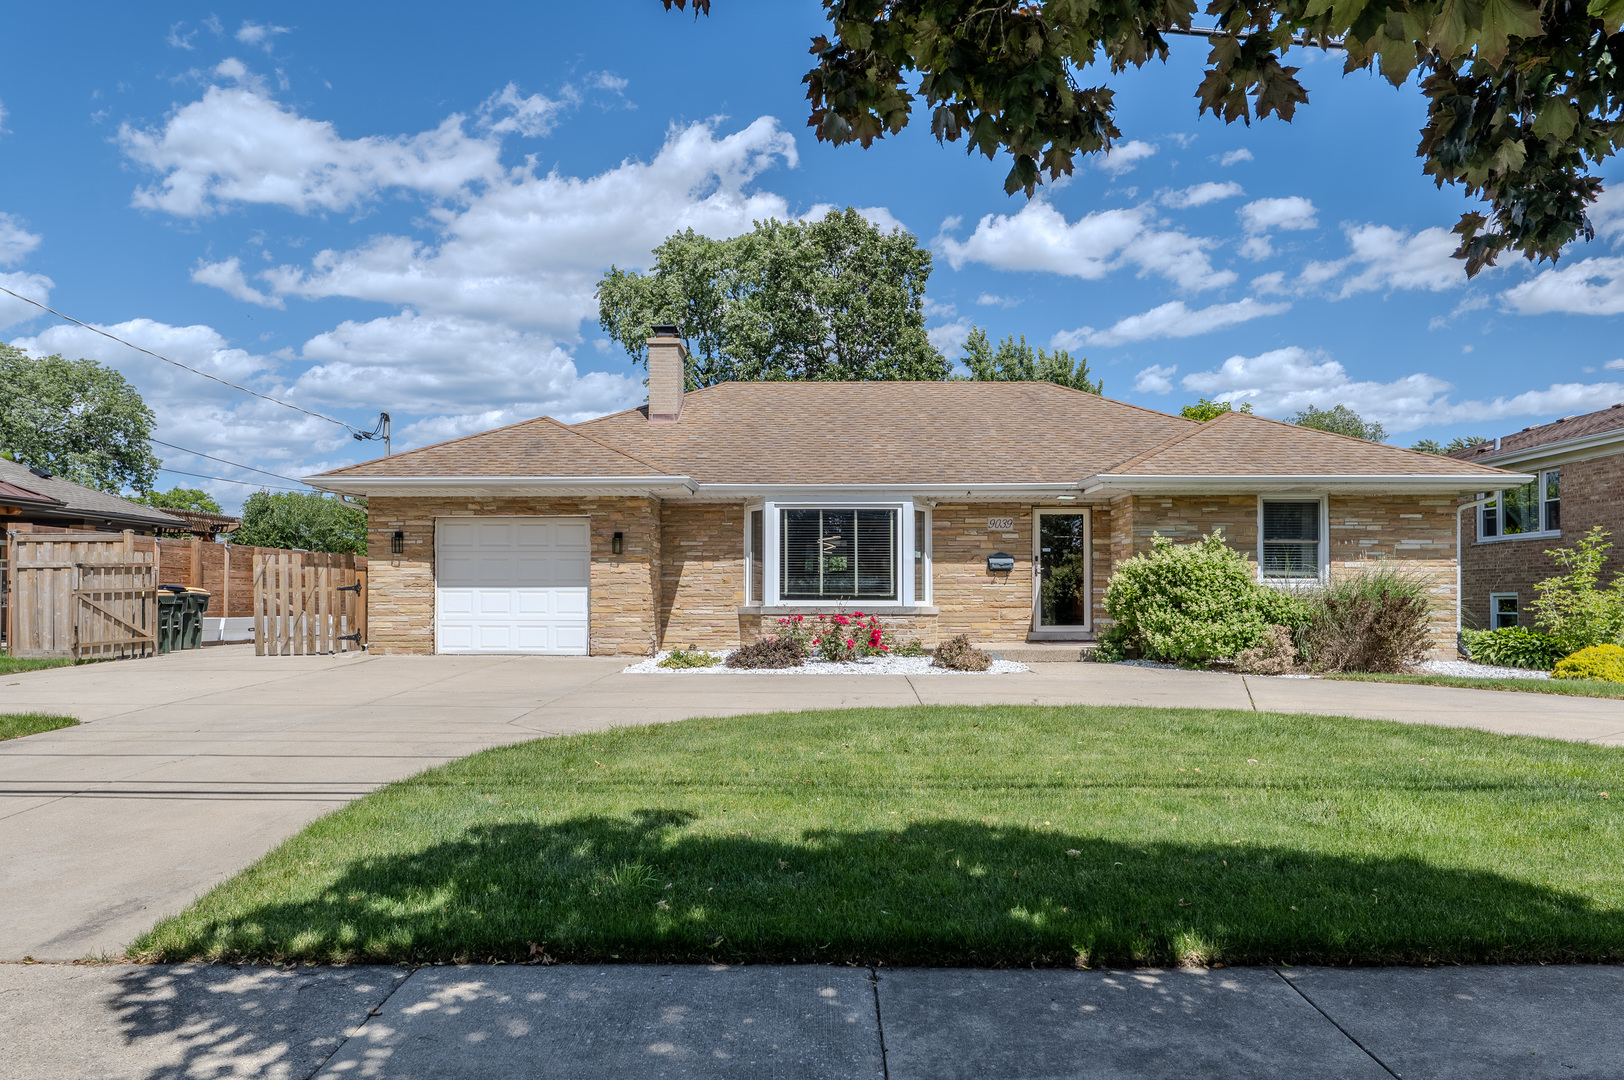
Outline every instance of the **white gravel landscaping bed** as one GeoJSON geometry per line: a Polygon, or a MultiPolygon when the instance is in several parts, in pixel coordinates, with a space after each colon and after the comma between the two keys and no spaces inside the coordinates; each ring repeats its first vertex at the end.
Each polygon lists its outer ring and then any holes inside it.
{"type": "Polygon", "coordinates": [[[1551,679],[1550,672],[1520,668],[1491,666],[1458,660],[1454,661],[1427,661],[1415,666],[1418,673],[1460,677],[1515,679],[1551,679]]]}
{"type": "MultiPolygon", "coordinates": [[[[625,668],[622,673],[647,674],[697,674],[702,673],[735,675],[758,674],[782,675],[801,674],[828,675],[993,675],[1025,672],[1030,669],[1023,663],[995,659],[986,672],[962,672],[933,666],[932,657],[877,657],[842,663],[814,661],[791,668],[769,669],[734,669],[721,664],[703,668],[660,668],[657,663],[669,655],[669,651],[662,651],[657,655],[625,668]]],[[[731,650],[709,652],[724,661],[731,650]]]]}

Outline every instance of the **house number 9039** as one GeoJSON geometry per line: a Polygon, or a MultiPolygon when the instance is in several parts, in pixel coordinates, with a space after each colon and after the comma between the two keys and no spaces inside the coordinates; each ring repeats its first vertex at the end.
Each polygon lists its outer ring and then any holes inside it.
{"type": "Polygon", "coordinates": [[[1012,517],[989,517],[987,520],[987,528],[989,532],[996,531],[1013,531],[1015,527],[1015,519],[1012,517]]]}

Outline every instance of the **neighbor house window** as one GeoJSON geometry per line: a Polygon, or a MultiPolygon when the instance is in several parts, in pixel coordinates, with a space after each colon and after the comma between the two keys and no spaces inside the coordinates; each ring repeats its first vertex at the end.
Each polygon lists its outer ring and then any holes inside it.
{"type": "Polygon", "coordinates": [[[1485,500],[1479,512],[1479,540],[1541,535],[1558,532],[1560,528],[1560,469],[1541,472],[1534,481],[1516,488],[1478,494],[1478,498],[1485,500]]]}
{"type": "Polygon", "coordinates": [[[1518,594],[1495,593],[1490,595],[1491,621],[1491,628],[1496,630],[1519,625],[1518,594]]]}
{"type": "Polygon", "coordinates": [[[1265,579],[1318,579],[1321,574],[1323,534],[1321,518],[1322,503],[1318,499],[1301,501],[1267,500],[1262,502],[1261,521],[1260,566],[1265,579]]]}
{"type": "Polygon", "coordinates": [[[811,600],[896,600],[898,596],[898,509],[781,509],[779,594],[782,601],[811,600]]]}

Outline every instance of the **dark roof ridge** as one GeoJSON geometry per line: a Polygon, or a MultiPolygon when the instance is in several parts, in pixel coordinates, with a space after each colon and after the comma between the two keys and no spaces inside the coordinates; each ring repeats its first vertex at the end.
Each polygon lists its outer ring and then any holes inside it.
{"type": "MultiPolygon", "coordinates": [[[[614,446],[579,431],[549,416],[542,415],[519,421],[493,429],[482,431],[405,451],[400,455],[392,455],[394,460],[476,439],[484,439],[497,433],[535,425],[545,422],[572,435],[586,440],[653,471],[659,473],[661,469],[614,446]]],[[[342,476],[354,469],[391,459],[387,458],[374,458],[314,475],[323,476],[342,476]]]]}
{"type": "MultiPolygon", "coordinates": [[[[1122,469],[1152,458],[1205,430],[1206,423],[1211,422],[1191,421],[1195,426],[1159,443],[1112,466],[1112,470],[1122,469]]],[[[1221,419],[1228,412],[1212,419],[1221,419]]]]}
{"type": "Polygon", "coordinates": [[[647,461],[602,439],[578,430],[572,425],[567,425],[549,416],[539,417],[572,434],[589,441],[610,451],[646,467],[658,474],[665,474],[665,468],[647,461]]]}

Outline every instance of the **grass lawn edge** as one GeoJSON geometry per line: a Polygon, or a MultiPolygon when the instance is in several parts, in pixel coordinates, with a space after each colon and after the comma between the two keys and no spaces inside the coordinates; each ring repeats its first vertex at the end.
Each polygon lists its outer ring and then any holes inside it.
{"type": "Polygon", "coordinates": [[[1320,678],[1333,681],[1384,682],[1483,690],[1597,698],[1624,698],[1624,684],[1584,680],[1496,678],[1417,674],[1353,673],[1324,673],[1320,678]]]}
{"type": "Polygon", "coordinates": [[[40,713],[0,713],[0,742],[78,725],[82,722],[75,718],[61,715],[40,713]]]}

